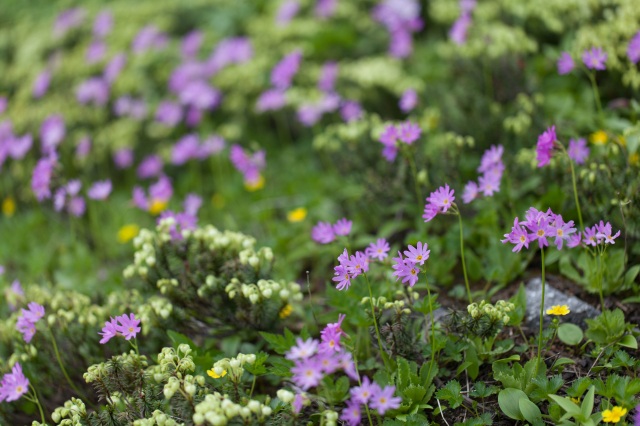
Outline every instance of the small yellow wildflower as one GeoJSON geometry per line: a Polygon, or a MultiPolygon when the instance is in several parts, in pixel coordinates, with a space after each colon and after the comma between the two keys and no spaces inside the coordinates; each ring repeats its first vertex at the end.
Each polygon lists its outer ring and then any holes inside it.
{"type": "Polygon", "coordinates": [[[207,374],[211,377],[215,379],[221,378],[225,376],[227,373],[226,369],[225,371],[224,369],[220,375],[217,375],[213,368],[209,370],[207,370],[207,374]]]}
{"type": "Polygon", "coordinates": [[[603,415],[603,421],[607,423],[618,423],[624,415],[625,416],[628,410],[624,408],[618,406],[614,406],[611,410],[606,410],[602,413],[603,415]]]}
{"type": "Polygon", "coordinates": [[[148,209],[151,214],[155,216],[159,214],[166,209],[167,205],[168,204],[166,200],[157,199],[153,199],[148,209]]]}
{"type": "Polygon", "coordinates": [[[578,404],[580,404],[580,398],[576,398],[570,397],[570,399],[573,403],[578,404]]]}
{"type": "Polygon", "coordinates": [[[600,130],[595,132],[590,135],[590,139],[591,143],[598,145],[602,145],[606,144],[608,140],[608,136],[606,132],[602,130],[600,130]]]}
{"type": "Polygon", "coordinates": [[[119,229],[117,237],[119,242],[124,244],[128,242],[137,236],[139,232],[139,227],[135,224],[127,224],[119,229]]]}
{"type": "Polygon", "coordinates": [[[287,213],[287,217],[288,221],[293,223],[300,222],[306,218],[307,213],[307,209],[303,207],[300,207],[293,210],[292,210],[287,213]]]}
{"type": "Polygon", "coordinates": [[[5,217],[11,217],[15,214],[16,208],[16,204],[14,198],[10,196],[8,196],[3,200],[2,207],[2,211],[5,217]]]}
{"type": "Polygon", "coordinates": [[[567,305],[555,305],[548,309],[547,308],[546,314],[549,315],[554,315],[558,316],[562,315],[566,315],[570,313],[570,310],[567,305]]]}
{"type": "Polygon", "coordinates": [[[280,311],[279,313],[279,317],[282,319],[284,319],[291,315],[292,311],[293,310],[291,305],[290,304],[286,304],[280,311]]]}
{"type": "Polygon", "coordinates": [[[261,174],[256,181],[251,182],[245,181],[244,185],[246,190],[250,192],[253,192],[259,190],[263,188],[265,184],[265,180],[263,176],[261,174]]]}
{"type": "Polygon", "coordinates": [[[632,165],[637,166],[639,163],[640,165],[640,156],[638,153],[634,153],[629,156],[629,163],[632,165]]]}
{"type": "Polygon", "coordinates": [[[221,194],[216,193],[212,196],[211,201],[214,207],[215,208],[219,210],[223,208],[225,206],[226,202],[224,198],[221,194]]]}

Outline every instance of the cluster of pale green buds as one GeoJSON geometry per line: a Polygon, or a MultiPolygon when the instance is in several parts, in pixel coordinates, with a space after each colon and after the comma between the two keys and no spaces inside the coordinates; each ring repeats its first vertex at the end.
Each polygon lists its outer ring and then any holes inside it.
{"type": "Polygon", "coordinates": [[[256,304],[262,301],[278,297],[286,304],[292,301],[301,301],[303,297],[299,284],[292,282],[268,280],[259,280],[256,284],[250,283],[242,283],[236,278],[232,278],[230,283],[225,287],[225,291],[231,300],[239,295],[249,300],[251,304],[256,304]]]}
{"type": "Polygon", "coordinates": [[[240,353],[234,358],[224,358],[214,363],[212,370],[217,376],[222,377],[226,371],[227,372],[231,381],[235,383],[239,383],[244,372],[243,366],[246,364],[252,365],[256,360],[255,354],[244,354],[240,353]]]}
{"type": "Polygon", "coordinates": [[[292,392],[285,389],[279,389],[276,394],[278,398],[279,399],[283,402],[286,403],[290,403],[294,400],[295,396],[296,395],[292,392]]]}
{"type": "Polygon", "coordinates": [[[252,419],[261,424],[272,414],[272,409],[268,405],[268,401],[264,404],[254,400],[249,400],[245,406],[240,405],[235,403],[225,395],[216,392],[213,394],[209,394],[205,396],[204,400],[195,406],[195,412],[193,416],[193,420],[196,425],[208,424],[216,426],[222,426],[228,424],[229,421],[237,417],[241,418],[244,424],[253,424],[252,419]]]}
{"type": "MultiPolygon", "coordinates": [[[[98,380],[103,380],[109,372],[109,366],[107,361],[106,363],[95,364],[89,367],[87,371],[82,375],[86,383],[91,383],[98,380]]],[[[124,364],[138,365],[142,368],[146,368],[148,365],[147,357],[144,355],[139,355],[133,349],[128,353],[124,353],[115,357],[118,362],[124,364]]]]}
{"type": "Polygon", "coordinates": [[[411,310],[405,307],[405,302],[401,300],[389,301],[386,297],[380,296],[382,297],[374,297],[372,300],[370,297],[362,297],[360,304],[363,305],[368,305],[371,299],[375,307],[386,310],[389,309],[394,309],[397,313],[410,314],[411,310]]]}
{"type": "MultiPolygon", "coordinates": [[[[57,424],[64,426],[75,426],[84,424],[83,421],[87,414],[85,405],[83,401],[77,398],[72,398],[65,402],[63,407],[57,407],[51,415],[51,419],[57,424]]],[[[35,422],[31,425],[40,425],[40,423],[35,422]]]]}
{"type": "Polygon", "coordinates": [[[322,415],[324,420],[322,424],[325,426],[337,426],[338,414],[338,413],[332,410],[326,410],[322,412],[322,415]]]}
{"type": "Polygon", "coordinates": [[[161,294],[166,294],[168,290],[169,290],[173,288],[177,288],[179,284],[178,280],[174,278],[160,278],[156,283],[157,288],[159,289],[161,294]]]}
{"type": "Polygon", "coordinates": [[[155,410],[152,414],[152,416],[146,419],[138,419],[133,422],[133,426],[183,426],[185,423],[177,423],[175,420],[165,413],[159,410],[155,410]]]}
{"type": "Polygon", "coordinates": [[[268,247],[261,247],[257,252],[252,248],[248,248],[243,250],[238,253],[238,257],[241,264],[245,265],[249,265],[258,270],[259,270],[262,264],[271,265],[274,257],[272,249],[268,247]]]}
{"type": "Polygon", "coordinates": [[[173,306],[170,301],[163,297],[153,296],[145,303],[138,306],[137,315],[141,321],[142,333],[146,335],[154,326],[156,322],[154,316],[166,319],[169,317],[173,310],[173,306]]]}
{"type": "Polygon", "coordinates": [[[501,300],[500,300],[494,305],[490,304],[483,300],[480,304],[474,303],[470,304],[467,309],[469,314],[472,318],[477,319],[483,316],[487,316],[494,321],[501,321],[506,324],[509,322],[510,318],[509,313],[515,309],[515,304],[501,300]]]}

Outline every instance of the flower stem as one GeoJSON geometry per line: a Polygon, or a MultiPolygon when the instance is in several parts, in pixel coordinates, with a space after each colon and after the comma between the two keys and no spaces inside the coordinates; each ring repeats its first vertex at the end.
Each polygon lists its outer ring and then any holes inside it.
{"type": "Polygon", "coordinates": [[[427,274],[425,270],[425,280],[427,288],[427,292],[429,308],[430,319],[431,325],[430,323],[431,357],[430,364],[427,378],[428,377],[431,378],[431,371],[433,367],[435,360],[435,327],[434,314],[431,295],[429,287],[427,274]]]}
{"type": "Polygon", "coordinates": [[[593,91],[596,104],[598,111],[601,126],[602,125],[604,124],[604,116],[598,89],[594,73],[588,71],[587,73],[589,77],[593,91]]]}
{"type": "Polygon", "coordinates": [[[463,228],[462,218],[459,210],[457,213],[459,221],[460,237],[460,244],[461,258],[462,264],[465,283],[466,290],[469,303],[472,303],[472,298],[468,279],[464,251],[463,228]]]}
{"type": "Polygon", "coordinates": [[[42,424],[46,424],[46,421],[42,406],[39,400],[37,392],[35,388],[30,383],[29,386],[30,387],[32,392],[34,393],[31,395],[33,396],[26,398],[35,403],[38,408],[41,417],[42,423],[42,424]]]}
{"type": "Polygon", "coordinates": [[[135,351],[139,358],[139,356],[140,356],[136,338],[131,339],[133,340],[129,340],[130,345],[134,348],[135,351]]]}
{"type": "Polygon", "coordinates": [[[50,327],[48,326],[49,331],[55,354],[57,360],[62,372],[72,389],[79,395],[83,395],[75,385],[70,378],[62,362],[61,358],[56,341],[53,333],[50,327]]]}
{"type": "Polygon", "coordinates": [[[370,297],[369,298],[376,335],[379,348],[385,367],[389,373],[391,373],[391,369],[389,365],[388,357],[382,346],[381,336],[380,334],[375,312],[375,308],[373,302],[373,297],[370,282],[366,274],[367,273],[363,273],[366,281],[370,297]]]}
{"type": "Polygon", "coordinates": [[[540,309],[539,329],[538,348],[537,357],[536,372],[537,376],[538,366],[541,362],[541,353],[543,333],[544,308],[545,294],[545,263],[544,250],[545,249],[541,248],[542,270],[541,281],[542,289],[540,309]]]}

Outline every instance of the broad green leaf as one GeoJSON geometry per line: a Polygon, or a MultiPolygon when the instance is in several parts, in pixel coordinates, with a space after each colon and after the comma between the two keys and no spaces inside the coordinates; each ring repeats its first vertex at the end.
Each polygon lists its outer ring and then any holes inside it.
{"type": "Polygon", "coordinates": [[[504,414],[511,418],[515,420],[525,420],[525,419],[519,408],[519,403],[520,399],[528,399],[525,393],[519,389],[511,388],[506,388],[501,391],[498,395],[498,399],[499,405],[504,414]]]}
{"type": "Polygon", "coordinates": [[[567,398],[561,397],[557,395],[549,395],[549,397],[555,401],[559,405],[572,417],[579,416],[581,415],[581,411],[580,407],[567,398]]]}
{"type": "Polygon", "coordinates": [[[542,414],[540,410],[537,405],[532,402],[525,396],[518,401],[520,411],[525,420],[535,426],[542,424],[542,414]]]}
{"type": "Polygon", "coordinates": [[[618,343],[621,346],[627,347],[633,349],[638,349],[638,344],[637,339],[632,335],[628,334],[624,336],[623,337],[618,343]]]}
{"type": "Polygon", "coordinates": [[[568,345],[577,345],[583,340],[584,336],[583,332],[580,327],[574,324],[570,323],[564,323],[559,326],[557,331],[559,339],[564,343],[568,345]]]}

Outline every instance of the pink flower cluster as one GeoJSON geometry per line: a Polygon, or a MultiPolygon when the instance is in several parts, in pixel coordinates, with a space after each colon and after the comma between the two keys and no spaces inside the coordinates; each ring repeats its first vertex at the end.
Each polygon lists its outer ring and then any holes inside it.
{"type": "Polygon", "coordinates": [[[538,165],[539,168],[549,164],[552,154],[555,143],[557,139],[556,133],[555,126],[550,126],[546,131],[541,134],[538,138],[536,149],[538,165]]]}
{"type": "Polygon", "coordinates": [[[140,319],[135,318],[135,314],[131,313],[129,315],[125,314],[112,318],[106,322],[101,332],[97,333],[103,336],[99,344],[106,344],[112,337],[121,336],[128,340],[136,337],[141,330],[140,326],[140,319]]]}
{"type": "Polygon", "coordinates": [[[13,367],[12,372],[4,375],[0,383],[0,402],[6,401],[9,402],[17,400],[27,392],[29,388],[29,380],[24,375],[20,363],[16,363],[13,367]]]}
{"type": "Polygon", "coordinates": [[[423,22],[420,16],[421,3],[416,0],[383,0],[374,9],[372,14],[374,19],[385,26],[390,36],[389,54],[394,57],[399,58],[405,58],[411,55],[413,48],[413,43],[412,34],[419,31],[423,28],[423,22]]]}
{"type": "Polygon", "coordinates": [[[565,243],[570,249],[580,244],[580,235],[575,227],[573,221],[565,222],[561,215],[553,213],[549,208],[545,213],[532,207],[526,212],[525,221],[520,222],[518,217],[515,218],[511,232],[504,235],[505,239],[500,241],[504,243],[510,243],[514,244],[513,252],[518,252],[524,247],[529,249],[529,243],[533,243],[537,242],[540,248],[549,246],[548,239],[554,238],[553,242],[560,251],[565,243]]]}
{"type": "Polygon", "coordinates": [[[476,0],[459,0],[460,10],[460,14],[457,20],[453,24],[449,31],[449,37],[451,41],[458,45],[462,45],[466,42],[468,29],[472,23],[472,13],[476,6],[476,0]]]}
{"type": "Polygon", "coordinates": [[[378,239],[375,243],[371,243],[365,250],[365,252],[358,251],[353,255],[349,255],[346,248],[343,252],[337,259],[339,263],[334,269],[334,276],[333,281],[338,283],[336,287],[339,290],[348,289],[353,279],[365,272],[369,271],[369,264],[372,259],[383,260],[388,256],[389,246],[388,242],[384,239],[378,239]]]}
{"type": "Polygon", "coordinates": [[[240,145],[235,144],[231,146],[230,153],[230,159],[234,167],[243,174],[245,183],[250,184],[254,184],[260,180],[262,169],[266,166],[265,157],[265,151],[261,150],[249,156],[240,145]]]}
{"type": "Polygon", "coordinates": [[[421,137],[421,130],[418,125],[409,121],[407,121],[396,125],[391,124],[387,125],[378,140],[384,145],[382,154],[388,162],[393,162],[397,156],[398,148],[397,141],[410,145],[421,137]]]}
{"type": "Polygon", "coordinates": [[[342,218],[332,225],[328,222],[318,222],[318,224],[312,228],[311,235],[313,240],[321,244],[327,244],[334,241],[337,236],[346,236],[350,234],[352,226],[352,221],[342,218]]]}
{"type": "Polygon", "coordinates": [[[379,415],[383,415],[389,410],[397,408],[401,405],[402,401],[401,397],[394,397],[395,386],[386,386],[383,388],[376,383],[371,381],[365,376],[362,381],[361,385],[350,389],[351,398],[346,403],[346,407],[342,412],[340,419],[344,421],[351,426],[356,426],[360,424],[362,416],[361,406],[366,405],[376,410],[379,415]]]}
{"type": "Polygon", "coordinates": [[[26,343],[30,343],[36,331],[35,324],[44,316],[45,312],[44,307],[35,302],[30,302],[28,305],[28,310],[22,309],[16,324],[16,328],[23,336],[23,338],[26,343]]]}
{"type": "Polygon", "coordinates": [[[136,185],[133,189],[133,204],[137,207],[143,210],[148,210],[152,207],[154,203],[165,203],[169,201],[173,194],[173,188],[170,179],[164,175],[159,178],[157,182],[149,186],[148,196],[146,195],[144,189],[136,185]]]}
{"type": "Polygon", "coordinates": [[[403,283],[408,283],[410,287],[413,287],[418,280],[418,274],[421,272],[417,265],[423,265],[425,261],[429,258],[430,251],[427,243],[418,242],[416,247],[409,245],[407,250],[403,252],[405,257],[398,250],[398,257],[393,258],[394,263],[393,267],[394,271],[393,274],[396,278],[396,281],[401,278],[403,283]]]}
{"type": "Polygon", "coordinates": [[[446,213],[454,204],[455,197],[454,194],[454,190],[449,188],[448,184],[445,185],[432,192],[426,200],[427,202],[424,209],[423,219],[427,222],[431,221],[438,213],[446,213]]]}
{"type": "Polygon", "coordinates": [[[500,186],[501,180],[505,167],[502,161],[502,156],[504,149],[502,145],[492,145],[483,155],[480,166],[476,170],[481,173],[477,183],[473,181],[468,182],[463,192],[462,201],[466,204],[477,198],[480,192],[485,196],[491,196],[500,190],[500,186]]]}
{"type": "Polygon", "coordinates": [[[617,233],[613,234],[612,227],[609,222],[604,223],[602,220],[598,223],[589,228],[585,228],[581,241],[586,246],[591,246],[595,247],[602,244],[615,244],[615,239],[619,237],[621,232],[619,229],[617,233]]]}

